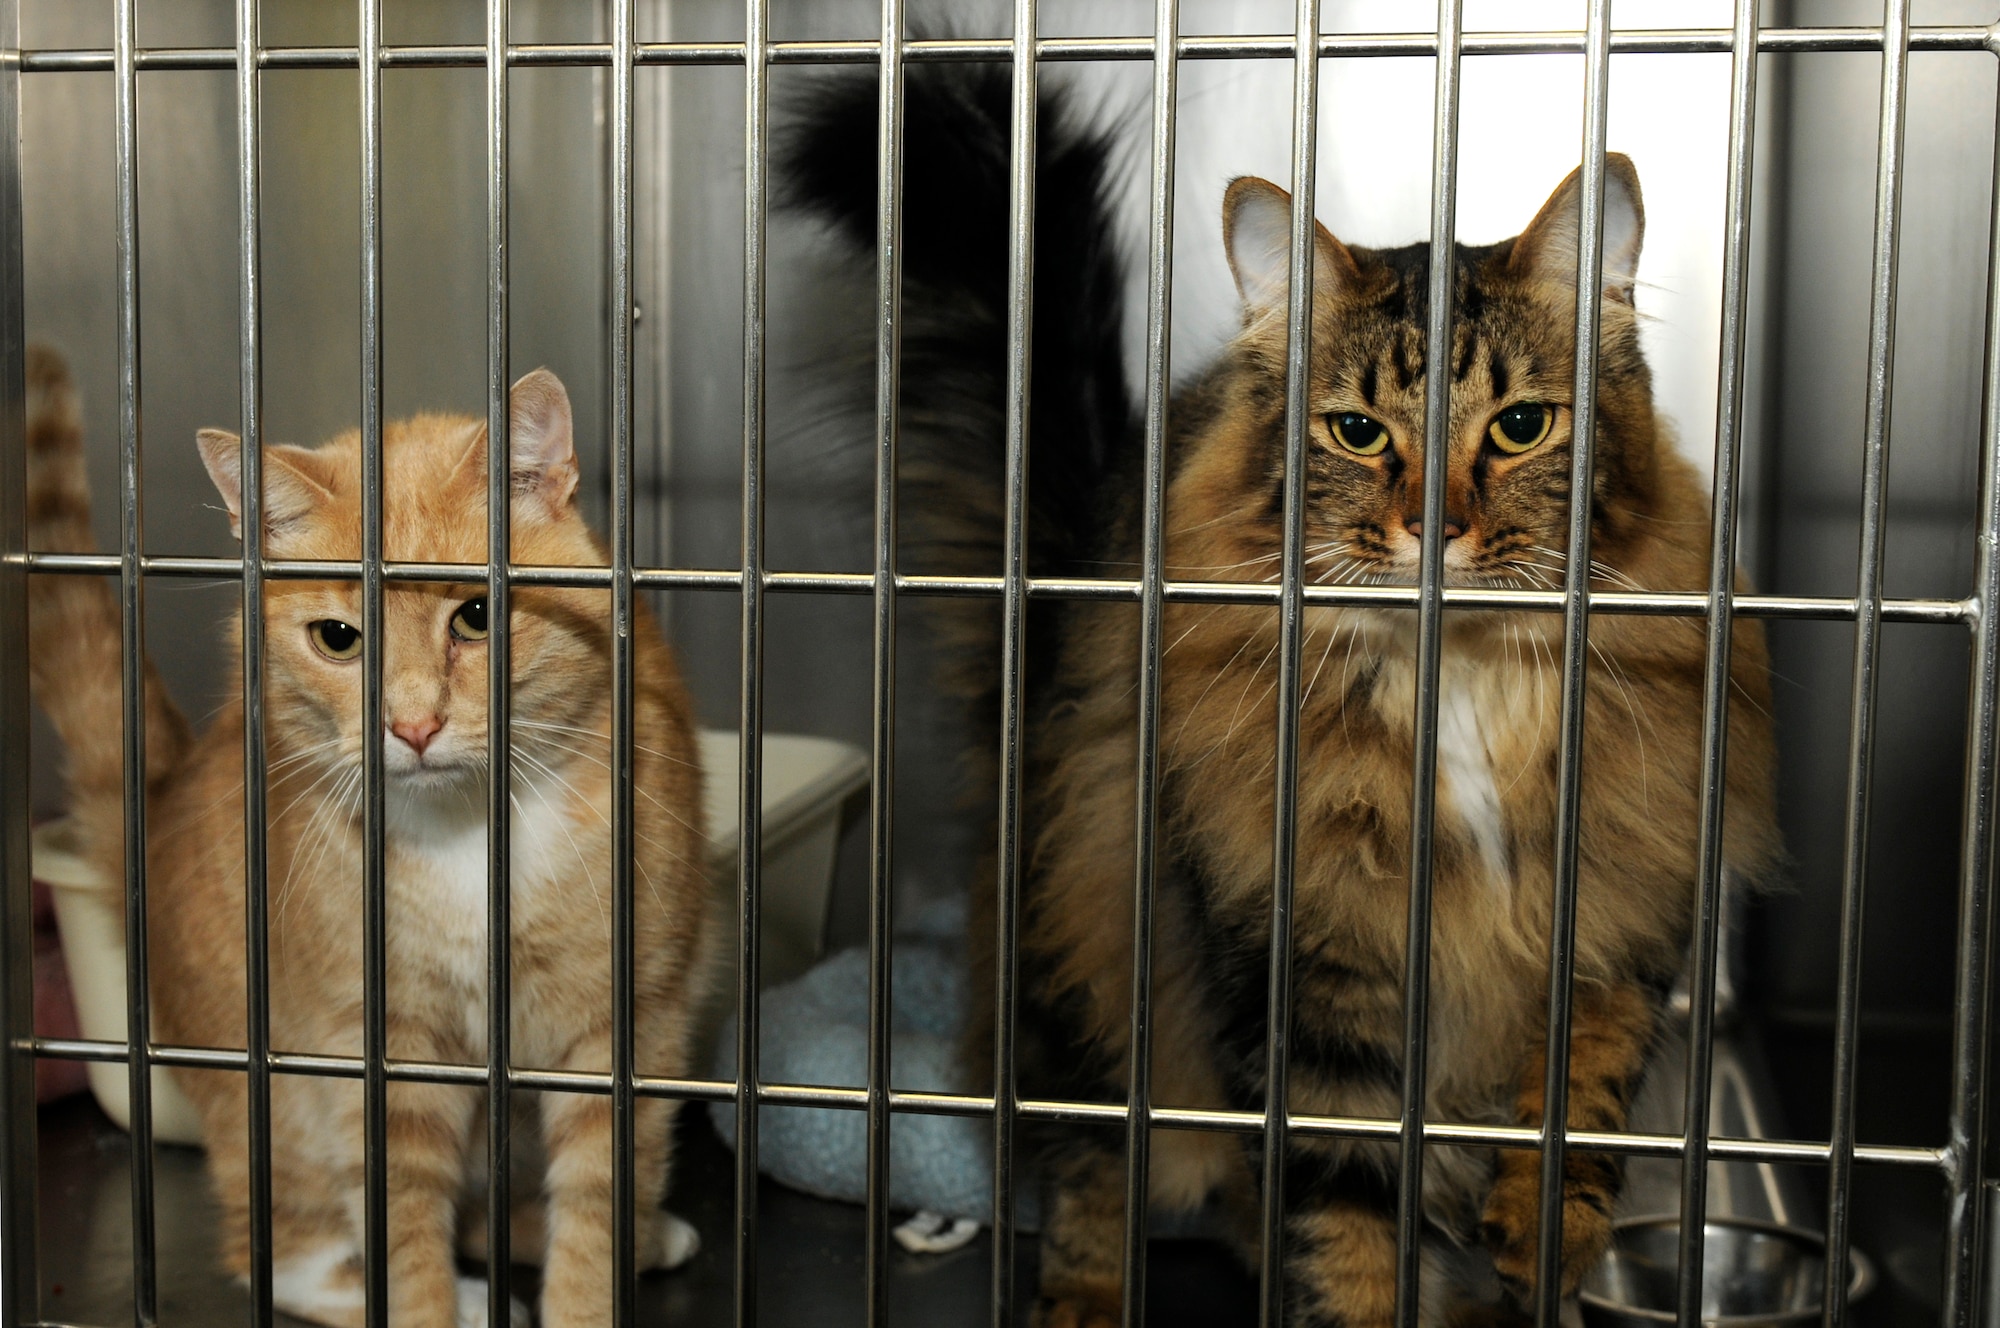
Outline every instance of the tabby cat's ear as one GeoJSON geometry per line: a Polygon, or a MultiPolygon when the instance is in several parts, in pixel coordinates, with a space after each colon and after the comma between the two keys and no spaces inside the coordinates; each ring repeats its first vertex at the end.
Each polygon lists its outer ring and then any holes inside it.
{"type": "MultiPolygon", "coordinates": [[[[318,466],[312,452],[288,445],[263,449],[264,528],[267,537],[279,535],[308,516],[314,508],[332,500],[332,491],[312,473],[318,466]]],[[[198,433],[198,448],[208,473],[227,507],[232,535],[241,540],[242,494],[241,470],[242,444],[236,433],[206,428],[198,433]]]]}
{"type": "MultiPolygon", "coordinates": [[[[1638,176],[1631,160],[1622,153],[1606,153],[1603,223],[1603,282],[1606,296],[1631,305],[1644,228],[1643,204],[1638,176]]],[[[1581,200],[1581,169],[1566,178],[1515,242],[1509,262],[1512,271],[1531,278],[1575,285],[1581,200]]]]}
{"type": "MultiPolygon", "coordinates": [[[[1272,312],[1283,314],[1288,291],[1292,197],[1286,190],[1261,178],[1245,176],[1234,180],[1225,194],[1222,219],[1226,254],[1243,304],[1246,323],[1272,312]]],[[[1315,221],[1315,298],[1328,300],[1359,279],[1359,269],[1346,246],[1315,221]]]]}
{"type": "Polygon", "coordinates": [[[558,515],[571,503],[580,477],[574,449],[572,414],[569,396],[559,379],[546,368],[539,368],[519,379],[510,390],[510,411],[512,491],[517,500],[526,498],[540,503],[550,515],[558,515]]]}

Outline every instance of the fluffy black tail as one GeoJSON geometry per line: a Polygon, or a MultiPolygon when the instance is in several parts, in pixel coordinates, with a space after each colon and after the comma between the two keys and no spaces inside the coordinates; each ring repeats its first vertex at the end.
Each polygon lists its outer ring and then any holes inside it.
{"type": "MultiPolygon", "coordinates": [[[[903,526],[918,570],[991,575],[1000,571],[1004,532],[1004,438],[1009,250],[1010,70],[991,64],[912,67],[906,74],[903,189],[904,331],[902,346],[903,526]]],[[[1030,568],[1037,575],[1071,575],[1102,554],[1108,514],[1120,505],[1104,489],[1132,460],[1139,438],[1121,355],[1123,273],[1114,236],[1110,192],[1114,146],[1109,133],[1084,129],[1059,92],[1042,92],[1037,157],[1029,462],[1030,568]]],[[[871,73],[827,79],[796,103],[778,150],[786,203],[825,219],[864,256],[875,251],[878,85],[871,73]]]]}

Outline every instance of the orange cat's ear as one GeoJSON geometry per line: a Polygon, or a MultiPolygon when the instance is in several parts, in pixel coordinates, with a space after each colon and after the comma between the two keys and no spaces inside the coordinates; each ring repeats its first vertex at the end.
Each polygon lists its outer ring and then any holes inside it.
{"type": "MultiPolygon", "coordinates": [[[[309,515],[316,506],[332,501],[332,491],[311,472],[318,467],[312,453],[301,449],[283,446],[263,449],[264,526],[267,537],[279,535],[309,515]]],[[[242,443],[236,433],[206,428],[198,433],[198,445],[205,467],[227,507],[232,535],[241,540],[242,491],[241,474],[242,443]]]]}
{"type": "MultiPolygon", "coordinates": [[[[1245,176],[1234,180],[1225,194],[1222,219],[1226,254],[1242,300],[1246,325],[1274,312],[1282,318],[1289,288],[1292,195],[1262,178],[1245,176]]],[[[1314,276],[1316,299],[1330,299],[1359,280],[1359,269],[1349,249],[1316,221],[1314,276]]]]}
{"type": "MultiPolygon", "coordinates": [[[[1603,219],[1603,283],[1606,296],[1631,305],[1644,228],[1643,202],[1636,168],[1625,154],[1606,153],[1603,219]]],[[[1581,203],[1581,171],[1573,171],[1555,191],[1513,245],[1509,269],[1528,278],[1575,285],[1581,203]]]]}
{"type": "Polygon", "coordinates": [[[546,368],[539,368],[517,380],[510,393],[511,468],[513,492],[517,500],[527,498],[540,503],[549,515],[557,515],[571,504],[579,479],[573,439],[572,413],[569,398],[560,380],[546,368]]]}

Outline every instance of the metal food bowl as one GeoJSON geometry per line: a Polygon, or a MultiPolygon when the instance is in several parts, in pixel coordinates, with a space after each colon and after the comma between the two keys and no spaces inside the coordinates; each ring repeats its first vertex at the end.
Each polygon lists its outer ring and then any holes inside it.
{"type": "MultiPolygon", "coordinates": [[[[1820,1318],[1825,1277],[1825,1238],[1818,1232],[1764,1221],[1724,1218],[1705,1223],[1701,1318],[1704,1324],[1727,1328],[1806,1323],[1820,1318]]],[[[1615,1223],[1612,1249],[1582,1281],[1579,1294],[1584,1319],[1594,1328],[1659,1328],[1676,1320],[1679,1220],[1673,1216],[1626,1219],[1615,1223]]],[[[1860,1252],[1850,1249],[1846,1295],[1850,1304],[1864,1295],[1875,1281],[1872,1267],[1860,1252]]]]}

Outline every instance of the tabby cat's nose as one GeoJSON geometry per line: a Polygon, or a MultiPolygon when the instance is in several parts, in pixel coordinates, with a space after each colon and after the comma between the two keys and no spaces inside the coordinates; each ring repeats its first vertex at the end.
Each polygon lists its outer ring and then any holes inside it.
{"type": "Polygon", "coordinates": [[[414,720],[406,719],[393,721],[389,726],[391,732],[406,743],[421,757],[430,743],[443,726],[443,720],[433,714],[414,720]]]}
{"type": "MultiPolygon", "coordinates": [[[[1448,541],[1461,537],[1463,533],[1462,520],[1448,516],[1444,528],[1444,537],[1448,541]]],[[[1414,536],[1421,537],[1423,524],[1420,518],[1411,518],[1406,520],[1406,529],[1414,536]]]]}

